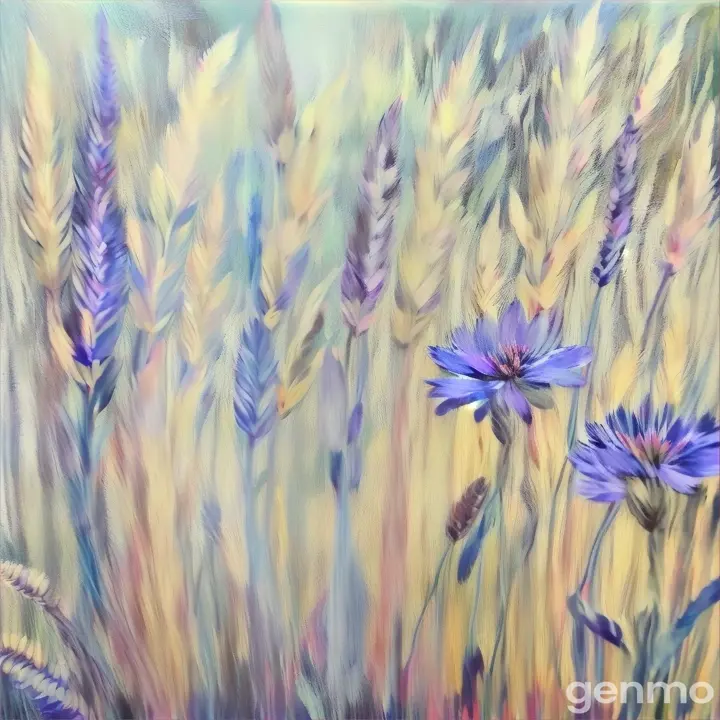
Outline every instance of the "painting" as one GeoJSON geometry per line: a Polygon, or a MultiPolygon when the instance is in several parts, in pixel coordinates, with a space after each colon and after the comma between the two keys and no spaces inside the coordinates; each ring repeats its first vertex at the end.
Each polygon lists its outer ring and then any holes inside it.
{"type": "Polygon", "coordinates": [[[510,2],[398,0],[3,0],[0,13],[0,715],[9,720],[201,720],[350,719],[519,720],[720,718],[720,10],[715,2],[510,2]]]}

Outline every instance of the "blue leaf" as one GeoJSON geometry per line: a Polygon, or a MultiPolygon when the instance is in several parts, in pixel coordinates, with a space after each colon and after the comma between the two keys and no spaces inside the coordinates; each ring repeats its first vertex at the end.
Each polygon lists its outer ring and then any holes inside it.
{"type": "Polygon", "coordinates": [[[362,428],[363,412],[363,407],[362,402],[358,402],[352,410],[348,424],[348,434],[347,441],[348,445],[354,444],[360,434],[362,428]]]}
{"type": "Polygon", "coordinates": [[[343,456],[342,452],[330,452],[330,480],[336,492],[339,490],[339,484],[340,482],[343,464],[343,456]]]}
{"type": "Polygon", "coordinates": [[[653,666],[653,676],[668,670],[673,659],[692,630],[701,614],[720,601],[720,576],[705,586],[698,595],[696,599],[690,602],[682,616],[676,621],[672,628],[661,637],[656,647],[656,660],[653,666]]]}
{"type": "Polygon", "coordinates": [[[176,232],[190,222],[194,216],[197,208],[197,203],[192,203],[181,210],[181,212],[176,216],[172,225],[172,233],[176,232]]]}
{"type": "Polygon", "coordinates": [[[112,397],[116,384],[120,369],[120,363],[111,357],[106,364],[93,390],[91,401],[97,413],[101,413],[108,405],[112,397]]]}
{"type": "Polygon", "coordinates": [[[473,569],[479,555],[483,541],[486,536],[495,523],[497,502],[495,502],[496,496],[494,496],[492,501],[485,510],[475,532],[466,543],[461,553],[458,565],[457,579],[460,584],[464,583],[469,577],[473,569]]]}
{"type": "Polygon", "coordinates": [[[607,617],[597,612],[576,593],[568,598],[567,604],[570,612],[577,622],[585,626],[593,633],[619,648],[627,650],[623,640],[623,631],[619,624],[607,617]]]}

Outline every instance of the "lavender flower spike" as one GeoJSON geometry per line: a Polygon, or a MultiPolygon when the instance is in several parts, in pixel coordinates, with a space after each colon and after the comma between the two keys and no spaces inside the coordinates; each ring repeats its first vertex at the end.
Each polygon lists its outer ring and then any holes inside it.
{"type": "Polygon", "coordinates": [[[635,168],[638,152],[638,131],[631,115],[627,119],[622,133],[617,144],[612,184],[610,190],[606,221],[607,232],[592,272],[593,278],[599,287],[603,287],[611,281],[618,271],[632,222],[632,209],[637,183],[635,168]]]}
{"type": "Polygon", "coordinates": [[[388,257],[394,234],[395,217],[400,199],[400,168],[398,162],[399,117],[401,110],[401,101],[396,99],[381,119],[375,139],[367,148],[355,218],[355,227],[348,240],[346,260],[341,279],[342,310],[345,323],[356,336],[366,332],[372,320],[372,314],[383,291],[388,273],[388,257]]]}
{"type": "Polygon", "coordinates": [[[93,90],[92,106],[78,140],[78,154],[75,170],[76,191],[72,218],[73,228],[72,309],[68,328],[76,361],[85,367],[92,367],[95,362],[102,363],[111,356],[118,336],[128,293],[127,276],[128,260],[122,213],[118,203],[115,185],[116,170],[114,145],[119,116],[113,63],[109,50],[107,20],[101,13],[98,22],[99,64],[93,90]]]}

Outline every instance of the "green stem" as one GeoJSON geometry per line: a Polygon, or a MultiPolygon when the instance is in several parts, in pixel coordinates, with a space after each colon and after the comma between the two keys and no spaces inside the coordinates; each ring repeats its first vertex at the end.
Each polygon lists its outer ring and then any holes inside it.
{"type": "MultiPolygon", "coordinates": [[[[577,431],[577,420],[579,405],[580,391],[580,387],[575,387],[573,392],[571,408],[568,425],[567,438],[568,453],[572,450],[576,439],[577,431]]],[[[599,318],[600,302],[602,288],[599,285],[596,294],[593,303],[585,337],[585,345],[590,346],[591,342],[594,338],[599,318]]],[[[587,367],[583,372],[584,377],[587,377],[587,367]]]]}
{"type": "Polygon", "coordinates": [[[661,583],[663,559],[663,539],[661,535],[661,531],[654,531],[649,533],[648,542],[649,576],[649,583],[653,601],[659,610],[661,603],[661,583]]]}
{"type": "Polygon", "coordinates": [[[499,554],[501,560],[500,571],[500,605],[499,622],[486,678],[483,706],[483,717],[487,717],[491,710],[492,679],[498,652],[504,640],[504,635],[508,602],[514,574],[514,569],[507,570],[507,565],[510,561],[507,550],[507,541],[503,505],[504,488],[508,475],[511,450],[510,442],[504,444],[499,460],[497,494],[498,516],[499,554]]]}
{"type": "Polygon", "coordinates": [[[646,349],[649,339],[650,332],[652,328],[654,319],[664,295],[666,289],[670,280],[674,274],[668,266],[664,272],[659,286],[655,295],[647,317],[644,330],[641,339],[640,352],[642,357],[646,349]]]}
{"type": "Polygon", "coordinates": [[[409,665],[414,652],[423,618],[429,606],[431,600],[437,589],[443,568],[453,546],[451,543],[448,543],[439,562],[433,581],[426,595],[424,603],[414,629],[409,654],[405,666],[409,665]]]}
{"type": "Polygon", "coordinates": [[[587,565],[582,579],[576,592],[580,593],[588,583],[592,584],[599,557],[601,545],[607,533],[618,513],[620,508],[620,503],[612,503],[609,506],[605,516],[598,530],[590,552],[587,565]]]}

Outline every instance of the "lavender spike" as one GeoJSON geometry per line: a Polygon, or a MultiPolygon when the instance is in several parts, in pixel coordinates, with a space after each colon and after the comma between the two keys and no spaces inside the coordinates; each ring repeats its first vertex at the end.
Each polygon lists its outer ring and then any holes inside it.
{"type": "Polygon", "coordinates": [[[401,100],[396,100],[387,111],[380,122],[375,139],[367,148],[355,218],[355,227],[348,240],[346,259],[341,281],[342,310],[345,323],[356,336],[368,330],[371,321],[371,317],[384,288],[388,273],[388,257],[394,234],[395,217],[400,199],[400,168],[398,162],[399,119],[401,108],[401,100]]]}
{"type": "Polygon", "coordinates": [[[602,288],[611,281],[618,271],[632,223],[632,209],[637,183],[635,168],[638,152],[638,130],[634,124],[632,116],[628,116],[623,131],[617,143],[612,185],[610,190],[606,221],[607,232],[592,272],[593,280],[602,288]]]}

